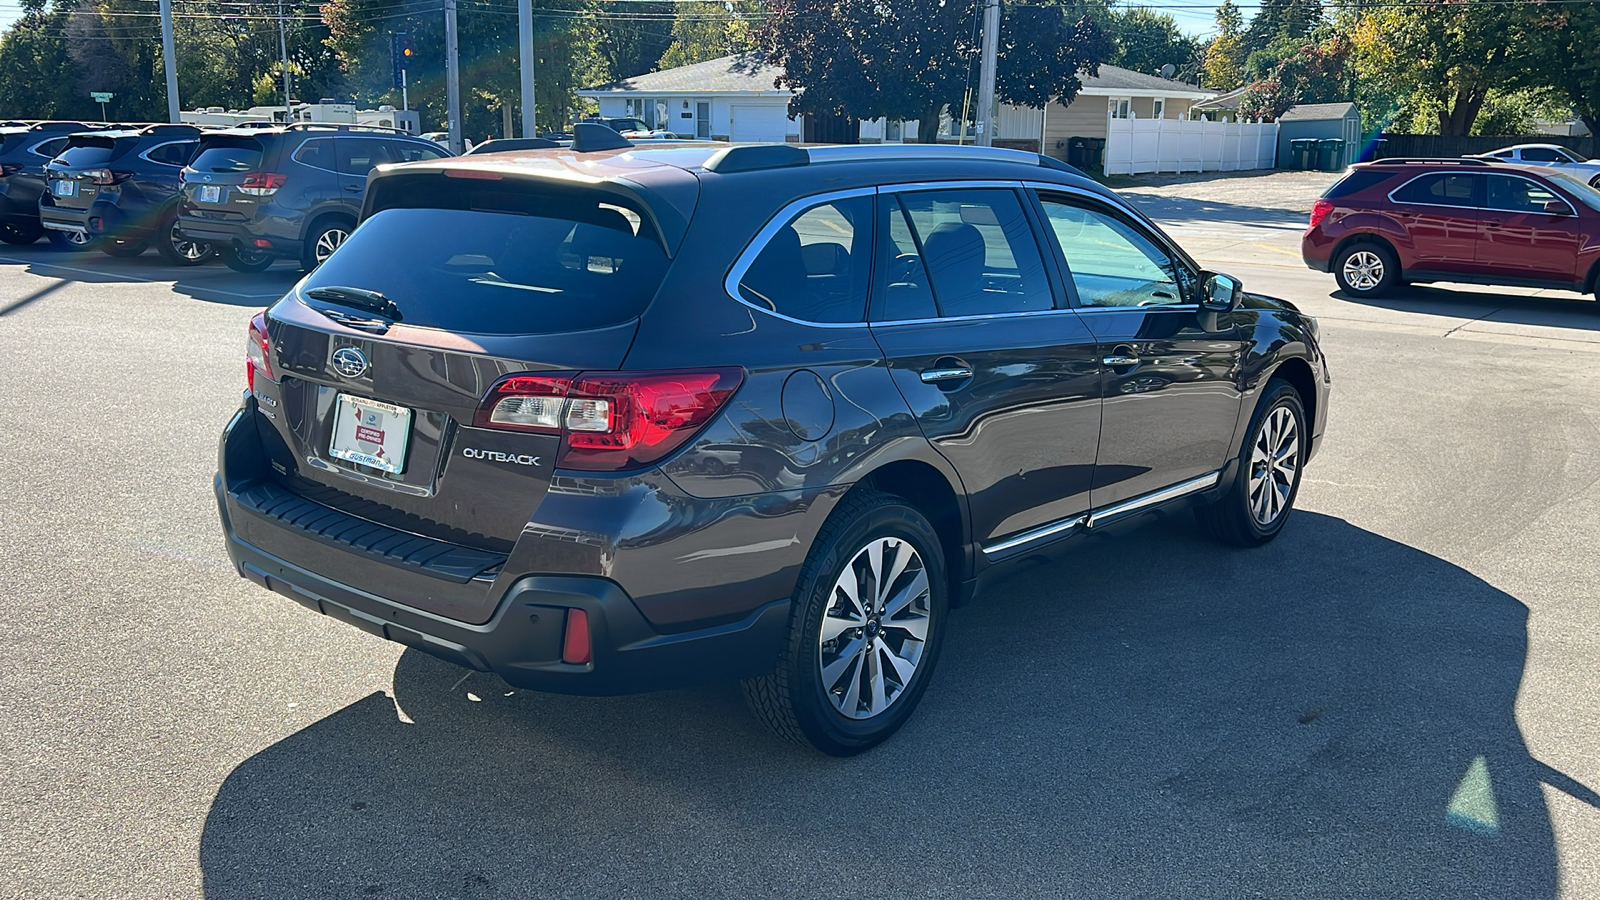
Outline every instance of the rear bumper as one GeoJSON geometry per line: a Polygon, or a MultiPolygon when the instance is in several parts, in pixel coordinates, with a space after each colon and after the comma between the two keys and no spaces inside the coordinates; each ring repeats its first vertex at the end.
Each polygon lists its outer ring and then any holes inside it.
{"type": "Polygon", "coordinates": [[[103,223],[101,229],[91,228],[91,219],[97,217],[93,209],[80,210],[41,206],[39,210],[39,217],[41,224],[45,229],[59,231],[81,233],[95,235],[104,230],[103,223]]]}
{"type": "Polygon", "coordinates": [[[1333,243],[1320,233],[1317,228],[1310,228],[1303,234],[1301,244],[1301,256],[1304,263],[1310,268],[1316,271],[1326,273],[1331,271],[1331,258],[1333,243]]]}
{"type": "Polygon", "coordinates": [[[249,221],[222,221],[179,214],[178,223],[179,232],[189,239],[222,247],[230,247],[258,252],[267,252],[277,256],[298,259],[304,242],[260,233],[249,221]]]}

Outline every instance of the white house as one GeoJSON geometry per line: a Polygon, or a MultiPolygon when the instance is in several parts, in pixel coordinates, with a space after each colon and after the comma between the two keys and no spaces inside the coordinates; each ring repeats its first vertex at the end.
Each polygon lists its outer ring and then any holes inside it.
{"type": "MultiPolygon", "coordinates": [[[[786,108],[793,92],[774,85],[783,70],[749,55],[736,55],[634,77],[577,91],[578,96],[595,100],[603,117],[634,116],[684,137],[745,142],[888,142],[916,140],[918,122],[860,121],[855,134],[841,133],[844,122],[823,122],[789,118],[786,108]]],[[[1107,138],[1109,118],[1186,118],[1190,105],[1217,93],[1189,84],[1103,64],[1097,76],[1083,76],[1081,93],[1067,109],[1054,104],[1045,110],[1006,106],[997,109],[995,142],[1065,158],[1067,139],[1077,136],[1107,138]]],[[[945,115],[940,124],[942,140],[956,140],[952,117],[945,115]]]]}

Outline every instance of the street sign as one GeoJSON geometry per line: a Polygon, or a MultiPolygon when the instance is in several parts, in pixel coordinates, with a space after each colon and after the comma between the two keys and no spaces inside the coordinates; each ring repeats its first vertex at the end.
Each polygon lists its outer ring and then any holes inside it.
{"type": "Polygon", "coordinates": [[[99,103],[109,103],[114,97],[114,92],[89,92],[93,101],[99,103]]]}

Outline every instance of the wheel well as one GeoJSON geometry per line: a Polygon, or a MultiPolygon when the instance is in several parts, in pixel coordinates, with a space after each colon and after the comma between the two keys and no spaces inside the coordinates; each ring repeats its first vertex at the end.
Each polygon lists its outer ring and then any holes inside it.
{"type": "Polygon", "coordinates": [[[960,508],[956,495],[946,478],[931,465],[920,461],[902,460],[887,465],[875,471],[859,484],[902,498],[926,515],[939,537],[945,556],[952,597],[956,596],[957,586],[965,579],[964,532],[960,508]]]}
{"type": "Polygon", "coordinates": [[[1344,251],[1355,244],[1364,243],[1371,243],[1379,245],[1390,252],[1398,262],[1399,255],[1392,243],[1383,237],[1369,232],[1364,232],[1353,235],[1342,240],[1335,248],[1329,259],[1329,266],[1333,266],[1344,251]]]}
{"type": "Polygon", "coordinates": [[[1273,373],[1273,378],[1281,378],[1292,386],[1299,396],[1306,413],[1309,426],[1314,429],[1316,420],[1316,402],[1315,377],[1309,364],[1304,359],[1293,358],[1283,361],[1273,373]]]}
{"type": "MultiPolygon", "coordinates": [[[[1585,282],[1584,292],[1600,292],[1600,259],[1597,259],[1595,263],[1592,265],[1585,282]]],[[[1600,293],[1597,293],[1597,298],[1600,298],[1600,293]]]]}
{"type": "Polygon", "coordinates": [[[311,219],[302,236],[302,241],[309,241],[323,225],[333,221],[339,221],[346,222],[353,228],[356,223],[354,218],[347,213],[331,211],[322,213],[311,219]]]}

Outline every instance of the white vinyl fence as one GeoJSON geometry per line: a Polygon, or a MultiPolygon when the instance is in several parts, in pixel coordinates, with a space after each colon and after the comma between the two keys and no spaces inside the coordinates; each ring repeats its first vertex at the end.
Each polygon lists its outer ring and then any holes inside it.
{"type": "Polygon", "coordinates": [[[1103,162],[1105,174],[1123,174],[1228,171],[1268,168],[1275,166],[1278,126],[1277,122],[1217,122],[1204,120],[1166,119],[1109,118],[1107,140],[1103,162]]]}

